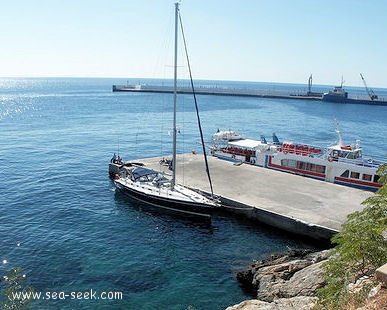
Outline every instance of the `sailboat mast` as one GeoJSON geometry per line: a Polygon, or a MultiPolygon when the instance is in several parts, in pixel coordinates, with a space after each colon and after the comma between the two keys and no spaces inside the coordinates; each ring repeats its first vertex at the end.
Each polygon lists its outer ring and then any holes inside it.
{"type": "Polygon", "coordinates": [[[172,170],[172,174],[171,187],[172,189],[175,185],[176,179],[176,164],[177,142],[177,127],[176,123],[177,97],[177,61],[178,33],[178,20],[179,4],[177,1],[175,4],[175,36],[174,59],[174,103],[173,126],[173,149],[172,170]]]}

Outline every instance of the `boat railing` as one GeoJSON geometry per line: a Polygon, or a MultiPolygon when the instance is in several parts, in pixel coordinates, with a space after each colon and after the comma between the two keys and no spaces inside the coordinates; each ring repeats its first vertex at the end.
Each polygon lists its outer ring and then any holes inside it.
{"type": "Polygon", "coordinates": [[[383,161],[379,159],[367,158],[364,157],[355,159],[351,159],[339,157],[337,160],[339,162],[343,163],[356,165],[360,166],[376,168],[380,166],[380,165],[384,163],[383,161]]]}
{"type": "Polygon", "coordinates": [[[242,148],[232,147],[226,147],[221,149],[224,153],[228,153],[233,155],[244,156],[255,156],[255,150],[246,149],[242,148]]]}
{"type": "Polygon", "coordinates": [[[287,153],[299,155],[308,156],[320,154],[322,153],[322,149],[318,147],[313,146],[304,144],[296,144],[283,142],[282,145],[277,148],[278,151],[287,154],[287,153]]]}

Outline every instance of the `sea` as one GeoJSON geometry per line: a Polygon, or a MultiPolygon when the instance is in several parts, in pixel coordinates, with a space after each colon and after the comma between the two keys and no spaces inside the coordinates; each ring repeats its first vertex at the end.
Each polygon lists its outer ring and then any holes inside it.
{"type": "MultiPolygon", "coordinates": [[[[0,275],[4,289],[4,277],[11,268],[22,267],[25,283],[42,295],[31,303],[29,309],[123,309],[212,310],[223,309],[252,297],[237,282],[236,273],[247,268],[252,262],[276,253],[296,248],[320,248],[317,245],[267,226],[225,214],[214,214],[211,223],[202,223],[154,210],[116,191],[108,175],[108,163],[115,152],[125,160],[136,160],[147,157],[170,156],[172,147],[171,141],[173,100],[171,94],[127,93],[112,92],[112,84],[126,84],[127,80],[108,78],[1,78],[0,83],[0,168],[1,174],[0,193],[0,275]]],[[[330,103],[320,101],[214,96],[197,96],[205,141],[210,143],[212,134],[219,130],[234,130],[254,140],[264,134],[269,141],[274,131],[281,140],[326,146],[337,141],[337,129],[341,130],[345,144],[360,140],[365,157],[387,159],[387,107],[330,103]]],[[[178,153],[195,151],[202,153],[192,95],[183,95],[178,98],[177,126],[178,130],[178,153]]],[[[219,81],[198,81],[200,85],[227,87],[249,87],[290,93],[305,92],[307,85],[219,81]]],[[[135,83],[161,83],[157,80],[136,79],[135,83]]],[[[330,86],[316,85],[314,91],[328,91],[330,86]]],[[[378,95],[387,97],[387,89],[374,89],[378,95]]],[[[361,88],[352,87],[347,91],[362,92],[361,88]]]]}

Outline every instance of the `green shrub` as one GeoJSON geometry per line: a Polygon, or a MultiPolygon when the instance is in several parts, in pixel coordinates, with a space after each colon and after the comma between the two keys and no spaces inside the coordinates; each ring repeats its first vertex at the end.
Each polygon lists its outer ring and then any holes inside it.
{"type": "MultiPolygon", "coordinates": [[[[362,276],[372,276],[376,269],[387,262],[387,243],[382,234],[387,228],[387,165],[385,164],[378,169],[378,173],[383,186],[372,196],[368,198],[362,203],[365,207],[362,211],[355,212],[349,215],[346,222],[342,226],[342,231],[332,238],[332,243],[336,245],[331,255],[330,260],[323,266],[326,285],[317,292],[320,299],[320,306],[327,309],[342,309],[344,305],[359,297],[348,293],[348,284],[353,283],[362,276]]],[[[364,294],[364,292],[359,292],[358,295],[364,294]]]]}

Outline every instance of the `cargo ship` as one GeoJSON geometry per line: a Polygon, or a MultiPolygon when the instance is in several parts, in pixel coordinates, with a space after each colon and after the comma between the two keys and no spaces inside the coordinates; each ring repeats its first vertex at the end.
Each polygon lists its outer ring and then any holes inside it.
{"type": "Polygon", "coordinates": [[[372,89],[368,87],[364,78],[362,74],[360,74],[366,90],[368,97],[349,97],[343,86],[343,80],[340,86],[336,86],[333,90],[323,94],[322,101],[331,102],[342,103],[353,104],[357,104],[378,105],[387,106],[387,100],[380,98],[375,93],[372,89]]]}

